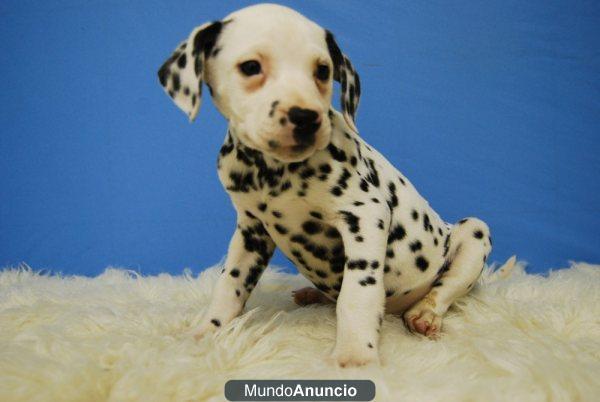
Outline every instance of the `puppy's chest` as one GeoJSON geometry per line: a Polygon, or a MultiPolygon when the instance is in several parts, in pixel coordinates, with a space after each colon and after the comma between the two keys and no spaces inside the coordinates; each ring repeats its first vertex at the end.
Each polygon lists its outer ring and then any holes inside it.
{"type": "MultiPolygon", "coordinates": [[[[328,165],[320,170],[318,164],[295,163],[278,166],[264,163],[260,160],[246,163],[246,151],[235,150],[231,156],[221,161],[220,174],[221,181],[231,198],[238,212],[259,219],[279,247],[285,251],[289,242],[304,243],[303,236],[308,239],[324,235],[330,227],[329,222],[334,218],[328,198],[323,196],[327,189],[332,168],[328,165]]],[[[330,233],[329,238],[336,237],[330,233]]]]}
{"type": "Polygon", "coordinates": [[[339,167],[329,163],[325,156],[313,156],[309,162],[283,163],[274,160],[259,152],[232,141],[229,135],[221,149],[218,161],[218,169],[220,181],[229,194],[238,210],[242,208],[252,211],[264,212],[267,206],[276,212],[261,218],[270,220],[264,222],[271,223],[272,219],[281,219],[284,210],[288,212],[287,221],[294,221],[293,217],[310,213],[314,208],[321,209],[326,202],[322,194],[326,192],[333,175],[338,173],[339,167]]]}

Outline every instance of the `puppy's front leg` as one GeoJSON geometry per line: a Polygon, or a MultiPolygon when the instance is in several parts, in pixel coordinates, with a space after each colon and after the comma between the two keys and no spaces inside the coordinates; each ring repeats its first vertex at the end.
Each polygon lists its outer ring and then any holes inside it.
{"type": "Polygon", "coordinates": [[[383,272],[389,224],[389,211],[368,211],[365,206],[365,210],[345,210],[339,211],[340,222],[337,226],[342,236],[347,260],[345,267],[342,288],[337,301],[337,338],[333,356],[340,366],[356,366],[378,361],[378,346],[379,334],[384,312],[385,294],[383,279],[383,272]]]}
{"type": "Polygon", "coordinates": [[[267,265],[273,253],[275,245],[259,220],[239,213],[236,230],[230,242],[229,248],[223,270],[214,290],[210,304],[200,324],[194,331],[194,335],[197,340],[206,333],[214,330],[228,323],[240,314],[247,300],[267,265]]]}

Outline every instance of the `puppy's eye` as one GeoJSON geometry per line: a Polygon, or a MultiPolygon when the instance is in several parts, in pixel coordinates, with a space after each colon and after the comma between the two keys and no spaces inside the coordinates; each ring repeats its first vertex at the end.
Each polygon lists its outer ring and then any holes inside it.
{"type": "Polygon", "coordinates": [[[320,64],[322,65],[318,65],[315,76],[318,77],[316,78],[322,81],[326,81],[329,79],[330,69],[328,65],[320,64]]]}
{"type": "Polygon", "coordinates": [[[242,73],[247,76],[251,76],[256,75],[261,73],[261,66],[259,62],[255,60],[251,60],[244,62],[239,65],[239,68],[242,73]]]}

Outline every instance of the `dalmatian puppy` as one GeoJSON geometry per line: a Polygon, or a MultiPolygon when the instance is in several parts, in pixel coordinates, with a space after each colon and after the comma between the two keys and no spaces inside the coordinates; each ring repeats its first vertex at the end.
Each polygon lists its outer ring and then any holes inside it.
{"type": "Polygon", "coordinates": [[[242,9],[218,21],[203,24],[192,31],[159,70],[160,83],[175,103],[192,121],[199,111],[203,82],[208,87],[214,103],[230,125],[218,157],[218,174],[237,211],[237,226],[231,240],[223,270],[204,318],[195,332],[196,338],[219,329],[239,315],[277,246],[315,286],[295,292],[295,300],[301,304],[327,301],[336,303],[337,335],[332,357],[340,366],[352,366],[378,362],[378,340],[384,312],[402,314],[410,331],[432,338],[439,336],[444,314],[454,301],[468,292],[479,277],[492,246],[488,225],[476,218],[466,218],[453,225],[444,222],[403,175],[357,134],[354,119],[361,91],[359,77],[347,56],[341,51],[332,34],[293,10],[279,5],[263,4],[242,9]],[[331,106],[333,80],[341,83],[341,113],[331,106]]]}

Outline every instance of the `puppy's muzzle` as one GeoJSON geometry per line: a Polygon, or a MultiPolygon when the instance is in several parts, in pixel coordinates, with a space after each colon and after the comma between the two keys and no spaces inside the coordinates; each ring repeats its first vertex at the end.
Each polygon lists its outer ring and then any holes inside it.
{"type": "Polygon", "coordinates": [[[315,142],[315,134],[320,127],[321,123],[320,114],[314,110],[297,107],[296,106],[289,109],[288,116],[289,121],[295,126],[293,130],[293,137],[299,146],[312,146],[315,142]]]}

